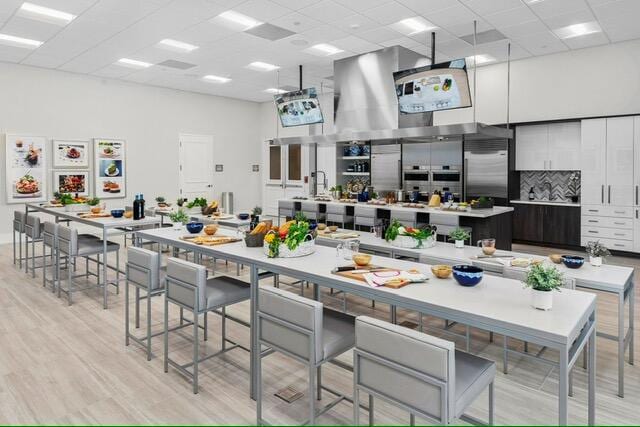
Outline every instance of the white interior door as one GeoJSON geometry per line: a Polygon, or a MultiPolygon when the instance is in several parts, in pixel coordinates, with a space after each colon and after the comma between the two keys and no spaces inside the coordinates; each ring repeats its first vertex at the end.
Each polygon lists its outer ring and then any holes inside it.
{"type": "Polygon", "coordinates": [[[633,189],[634,137],[634,117],[620,117],[616,118],[607,119],[607,166],[606,170],[607,182],[607,192],[606,196],[608,204],[619,206],[632,206],[634,199],[633,189]]]}
{"type": "Polygon", "coordinates": [[[580,154],[581,176],[581,200],[583,205],[601,205],[606,202],[605,185],[606,176],[605,172],[606,162],[606,119],[590,119],[581,121],[581,147],[580,154]]]}
{"type": "Polygon", "coordinates": [[[214,198],[213,180],[214,168],[213,137],[209,135],[196,135],[183,134],[179,135],[180,153],[179,157],[180,165],[179,181],[180,185],[180,193],[181,197],[191,199],[198,197],[203,197],[209,200],[214,198]]]}

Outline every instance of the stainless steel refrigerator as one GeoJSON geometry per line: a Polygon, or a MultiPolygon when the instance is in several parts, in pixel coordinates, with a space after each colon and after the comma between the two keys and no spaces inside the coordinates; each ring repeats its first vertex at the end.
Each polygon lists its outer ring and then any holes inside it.
{"type": "Polygon", "coordinates": [[[508,140],[464,141],[464,199],[469,200],[483,196],[494,198],[496,204],[505,205],[508,201],[508,140]]]}
{"type": "Polygon", "coordinates": [[[397,190],[402,188],[401,152],[402,152],[400,143],[392,145],[373,145],[371,148],[371,184],[377,193],[397,190]]]}

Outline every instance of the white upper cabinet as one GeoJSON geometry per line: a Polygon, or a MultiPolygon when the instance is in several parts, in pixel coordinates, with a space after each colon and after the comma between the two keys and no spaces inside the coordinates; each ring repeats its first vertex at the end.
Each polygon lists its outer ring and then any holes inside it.
{"type": "Polygon", "coordinates": [[[606,148],[607,126],[606,119],[590,119],[581,121],[581,146],[580,153],[581,175],[581,200],[583,205],[601,205],[605,203],[606,159],[606,148]]]}
{"type": "Polygon", "coordinates": [[[563,123],[550,124],[548,128],[548,159],[547,170],[580,170],[581,122],[567,122],[563,123]]]}
{"type": "Polygon", "coordinates": [[[579,121],[563,123],[523,126],[517,126],[516,131],[516,170],[542,171],[547,170],[580,170],[580,142],[581,126],[579,121]]]}
{"type": "Polygon", "coordinates": [[[608,204],[619,206],[632,206],[634,202],[634,188],[633,184],[634,160],[634,117],[607,118],[606,181],[606,198],[608,204]]]}
{"type": "Polygon", "coordinates": [[[530,126],[518,126],[516,129],[516,170],[546,170],[548,149],[548,125],[532,125],[530,126]]]}

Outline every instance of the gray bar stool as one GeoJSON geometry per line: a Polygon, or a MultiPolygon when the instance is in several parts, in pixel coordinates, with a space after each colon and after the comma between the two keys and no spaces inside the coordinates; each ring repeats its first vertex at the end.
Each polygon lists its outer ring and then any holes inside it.
{"type": "Polygon", "coordinates": [[[29,259],[31,262],[31,273],[33,278],[35,278],[35,271],[36,267],[35,262],[36,257],[35,252],[35,243],[42,241],[42,225],[39,217],[32,215],[26,215],[26,220],[24,224],[25,244],[25,272],[29,274],[29,259]],[[29,254],[29,245],[31,245],[31,257],[29,254]]]}
{"type": "MultiPolygon", "coordinates": [[[[87,289],[88,288],[74,289],[73,279],[82,276],[94,275],[97,277],[98,285],[100,285],[99,265],[103,262],[107,262],[106,258],[101,261],[100,257],[103,253],[103,241],[94,236],[78,235],[77,229],[58,224],[58,244],[57,244],[59,255],[68,257],[70,264],[74,264],[76,259],[80,257],[85,258],[86,262],[87,270],[84,275],[73,276],[70,266],[67,267],[67,290],[62,287],[60,271],[62,267],[58,261],[56,265],[56,272],[58,296],[59,298],[63,292],[67,295],[68,305],[72,305],[72,293],[76,291],[87,289]],[[88,260],[95,261],[98,267],[97,274],[90,273],[88,269],[88,260]],[[92,255],[97,257],[91,260],[92,255]]],[[[120,244],[108,241],[107,244],[107,253],[115,252],[116,256],[116,275],[117,273],[116,287],[119,280],[119,254],[120,244]]],[[[107,277],[103,277],[104,282],[103,286],[107,286],[107,277]]]]}
{"type": "Polygon", "coordinates": [[[463,413],[488,386],[489,390],[489,424],[493,424],[494,414],[493,384],[496,372],[496,363],[471,354],[455,350],[455,343],[366,316],[358,316],[355,327],[356,341],[354,355],[354,424],[359,425],[359,394],[362,390],[369,395],[369,425],[374,423],[374,397],[388,402],[410,413],[410,424],[415,425],[415,415],[449,425],[456,418],[476,424],[483,423],[463,413]]]}
{"type": "Polygon", "coordinates": [[[47,287],[47,284],[51,283],[53,292],[55,292],[57,284],[57,268],[54,269],[53,278],[52,280],[47,279],[47,267],[56,267],[60,260],[58,249],[58,224],[48,221],[47,220],[44,224],[42,235],[43,277],[43,287],[47,287]],[[49,249],[49,255],[47,255],[47,249],[49,249]]]}
{"type": "Polygon", "coordinates": [[[23,259],[22,255],[23,243],[23,237],[25,225],[25,213],[20,211],[14,211],[13,228],[13,263],[14,265],[18,262],[20,270],[22,267],[22,263],[23,259]],[[16,255],[16,244],[18,247],[19,253],[17,258],[16,255]],[[18,233],[18,240],[16,240],[16,233],[18,233]]]}
{"type": "Polygon", "coordinates": [[[168,372],[169,364],[193,380],[193,393],[198,394],[198,373],[199,363],[238,347],[248,351],[249,349],[226,338],[226,319],[228,318],[246,326],[250,324],[226,315],[225,307],[250,299],[250,285],[237,279],[226,276],[220,276],[207,279],[207,272],[206,267],[176,258],[169,258],[167,266],[166,288],[164,310],[164,371],[168,372]],[[191,310],[193,317],[193,355],[192,362],[182,365],[169,358],[169,352],[168,345],[169,341],[168,312],[170,302],[178,306],[182,309],[191,310]],[[222,337],[221,341],[222,349],[217,352],[201,358],[199,355],[198,316],[204,313],[205,329],[205,341],[207,337],[207,312],[214,312],[222,317],[222,337]],[[231,343],[232,347],[227,347],[226,343],[231,343]],[[192,371],[187,370],[192,366],[192,371]]]}
{"type": "MultiPolygon", "coordinates": [[[[304,424],[315,425],[317,417],[324,413],[341,401],[350,399],[322,385],[321,376],[321,366],[352,348],[355,342],[354,317],[336,311],[324,309],[323,304],[317,301],[307,299],[277,288],[262,288],[259,292],[257,315],[257,324],[258,348],[264,345],[275,351],[282,353],[308,366],[309,384],[308,394],[309,402],[309,420],[304,424]],[[315,407],[315,400],[320,398],[322,388],[339,397],[318,411],[315,407]]],[[[258,426],[265,423],[262,417],[262,360],[263,354],[259,354],[257,368],[257,390],[256,397],[258,426]]]]}

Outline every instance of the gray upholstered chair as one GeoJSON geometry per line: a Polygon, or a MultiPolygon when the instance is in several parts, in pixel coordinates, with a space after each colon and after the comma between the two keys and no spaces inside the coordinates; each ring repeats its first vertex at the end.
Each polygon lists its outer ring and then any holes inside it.
{"type": "Polygon", "coordinates": [[[143,248],[135,247],[128,247],[127,252],[127,261],[125,267],[126,280],[125,289],[125,345],[128,346],[132,340],[145,348],[147,356],[147,360],[151,360],[152,356],[151,347],[151,339],[156,336],[163,334],[164,330],[156,333],[152,333],[151,326],[151,297],[163,295],[165,281],[164,272],[161,268],[160,263],[160,253],[143,248]],[[142,297],[146,299],[146,335],[141,338],[134,335],[130,332],[129,295],[129,284],[135,286],[135,327],[138,328],[140,324],[140,302],[141,300],[140,291],[144,291],[145,295],[142,297]]]}
{"type": "MultiPolygon", "coordinates": [[[[316,424],[316,418],[328,410],[341,400],[351,400],[321,385],[321,366],[354,347],[354,317],[338,312],[324,309],[323,304],[317,301],[307,299],[277,288],[262,288],[259,292],[257,312],[257,323],[258,347],[265,346],[284,354],[306,365],[309,372],[309,418],[306,422],[310,425],[316,424]],[[317,412],[315,405],[316,396],[320,400],[322,388],[337,395],[336,399],[317,412]]],[[[259,425],[264,423],[262,416],[262,354],[259,354],[257,368],[257,421],[259,425]]]]}
{"type": "MultiPolygon", "coordinates": [[[[84,275],[74,276],[70,265],[67,266],[67,288],[64,289],[61,282],[61,262],[56,262],[56,273],[58,297],[64,292],[67,296],[68,304],[72,305],[72,293],[83,289],[74,288],[74,278],[91,275],[95,275],[100,286],[100,264],[107,261],[106,259],[102,260],[100,258],[103,254],[103,241],[93,236],[83,235],[79,235],[77,229],[58,224],[57,231],[57,245],[59,257],[67,257],[70,264],[75,264],[77,258],[85,258],[87,270],[84,275]],[[89,273],[88,264],[89,260],[96,262],[98,274],[89,273]]],[[[107,252],[115,252],[116,256],[116,286],[118,286],[120,273],[119,264],[119,253],[120,245],[116,243],[107,241],[107,252]]],[[[104,286],[107,286],[107,278],[104,276],[104,286]]]]}
{"type": "Polygon", "coordinates": [[[359,393],[364,390],[369,396],[369,423],[374,424],[374,397],[379,398],[409,412],[411,425],[415,424],[415,416],[427,418],[441,424],[449,424],[456,418],[475,423],[481,422],[463,414],[465,411],[488,386],[489,390],[489,425],[494,423],[493,383],[496,372],[495,363],[471,354],[455,350],[454,343],[410,329],[365,316],[361,316],[356,319],[355,329],[356,341],[354,353],[354,424],[359,425],[359,393]]]}
{"type": "Polygon", "coordinates": [[[21,270],[22,264],[23,259],[22,255],[23,243],[23,237],[25,226],[25,213],[21,211],[14,211],[13,228],[12,226],[13,234],[13,264],[18,263],[21,270]],[[16,257],[16,245],[18,248],[19,255],[16,257]],[[16,232],[18,234],[18,238],[16,241],[16,232]]]}
{"type": "Polygon", "coordinates": [[[222,276],[207,278],[207,272],[206,267],[177,258],[170,258],[167,263],[166,286],[164,310],[164,369],[167,373],[170,365],[193,380],[193,392],[198,394],[198,375],[199,363],[212,357],[218,356],[237,347],[249,350],[226,337],[226,318],[231,319],[246,326],[250,325],[226,314],[226,307],[250,299],[250,285],[232,277],[222,276]],[[168,315],[169,303],[175,304],[182,309],[191,311],[193,316],[193,355],[192,362],[182,365],[169,358],[169,336],[168,315]],[[207,337],[207,312],[212,312],[221,315],[222,327],[221,350],[202,358],[199,355],[198,318],[200,314],[204,314],[205,328],[205,341],[207,337]],[[233,345],[227,347],[227,342],[233,345]],[[192,366],[192,371],[187,370],[192,366]]]}
{"type": "Polygon", "coordinates": [[[35,277],[35,271],[36,267],[35,262],[36,258],[35,249],[35,243],[42,241],[42,225],[39,217],[32,215],[26,215],[26,220],[24,224],[25,244],[25,271],[28,275],[30,269],[29,266],[29,260],[31,263],[31,271],[32,277],[35,277]],[[31,245],[31,255],[29,255],[29,245],[31,245]]]}

